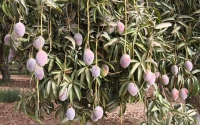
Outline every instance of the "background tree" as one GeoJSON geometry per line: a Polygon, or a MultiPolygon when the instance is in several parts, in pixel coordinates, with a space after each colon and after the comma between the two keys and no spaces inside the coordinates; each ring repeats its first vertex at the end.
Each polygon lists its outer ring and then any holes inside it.
{"type": "MultiPolygon", "coordinates": [[[[0,21],[1,23],[1,27],[0,25],[1,32],[0,37],[1,35],[0,48],[0,71],[2,75],[2,80],[4,81],[8,81],[10,78],[10,76],[8,68],[7,64],[8,65],[6,60],[7,60],[5,55],[7,55],[8,47],[5,46],[4,41],[4,36],[8,33],[11,22],[11,21],[4,13],[1,7],[0,9],[0,14],[2,18],[0,21]]],[[[2,3],[1,4],[2,6],[2,3]]]]}

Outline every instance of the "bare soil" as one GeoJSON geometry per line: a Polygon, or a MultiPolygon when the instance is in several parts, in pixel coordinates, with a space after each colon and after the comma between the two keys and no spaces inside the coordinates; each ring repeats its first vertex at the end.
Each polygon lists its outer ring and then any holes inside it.
{"type": "MultiPolygon", "coordinates": [[[[124,125],[140,125],[144,120],[145,116],[144,111],[144,104],[141,102],[134,104],[128,104],[127,107],[126,111],[122,118],[121,119],[118,115],[119,111],[119,107],[115,112],[109,113],[108,112],[108,116],[99,120],[96,124],[99,125],[120,125],[121,123],[124,125]]],[[[23,113],[19,112],[15,112],[14,109],[15,103],[0,103],[0,125],[39,125],[38,123],[27,116],[23,113]]],[[[33,89],[35,86],[33,82],[30,82],[30,77],[28,76],[24,76],[12,75],[11,78],[12,79],[11,82],[5,83],[4,84],[0,83],[0,89],[10,89],[14,88],[23,89],[33,89]]],[[[42,119],[43,123],[42,125],[60,125],[60,121],[57,119],[55,119],[54,114],[49,115],[51,116],[47,116],[43,121],[42,119]]],[[[78,123],[74,123],[74,125],[79,125],[78,123]]],[[[1,80],[1,76],[0,74],[0,78],[1,80]]]]}
{"type": "MultiPolygon", "coordinates": [[[[140,125],[142,122],[144,118],[143,111],[141,108],[140,103],[139,105],[138,103],[139,107],[138,109],[137,106],[129,105],[128,104],[128,108],[126,112],[122,118],[119,118],[118,115],[119,109],[118,109],[114,112],[108,114],[108,117],[101,119],[97,122],[97,125],[120,125],[122,119],[123,125],[140,125]]],[[[0,125],[39,125],[38,123],[24,114],[20,112],[16,112],[16,114],[14,108],[15,103],[0,103],[0,125]]],[[[46,117],[43,121],[42,125],[60,125],[60,121],[57,119],[55,119],[53,114],[51,115],[46,117]]],[[[79,125],[77,122],[75,125],[79,125]]]]}

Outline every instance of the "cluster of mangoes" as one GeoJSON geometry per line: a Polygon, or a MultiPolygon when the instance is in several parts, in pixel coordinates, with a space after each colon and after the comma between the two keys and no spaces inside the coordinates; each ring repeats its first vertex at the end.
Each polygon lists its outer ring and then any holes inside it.
{"type": "MultiPolygon", "coordinates": [[[[165,86],[169,84],[169,78],[167,74],[165,74],[161,75],[160,72],[156,72],[154,73],[149,70],[148,69],[145,73],[144,71],[143,77],[144,81],[146,81],[148,85],[149,86],[150,86],[157,81],[155,80],[158,79],[159,79],[160,83],[161,83],[165,86]]],[[[184,87],[179,90],[179,91],[174,87],[171,91],[171,97],[175,100],[179,97],[180,99],[185,100],[188,96],[189,93],[186,87],[185,89],[184,87]]],[[[130,83],[128,86],[128,90],[130,94],[134,96],[136,94],[132,94],[138,92],[138,89],[135,88],[137,87],[132,84],[134,83],[130,83]]],[[[186,61],[183,65],[185,69],[189,72],[193,69],[193,65],[189,60],[187,61],[186,61]]],[[[177,65],[172,65],[170,69],[170,70],[173,75],[177,75],[179,71],[179,69],[177,65]]]]}
{"type": "Polygon", "coordinates": [[[43,79],[44,75],[44,73],[43,66],[47,63],[48,59],[48,54],[44,51],[42,49],[43,45],[44,47],[45,39],[41,36],[39,36],[34,40],[33,45],[38,51],[34,60],[34,58],[29,58],[27,62],[27,66],[26,64],[28,70],[31,72],[35,71],[34,72],[35,76],[36,79],[41,80],[43,79]]]}
{"type": "MultiPolygon", "coordinates": [[[[19,43],[18,40],[19,39],[24,36],[25,32],[25,27],[23,23],[19,22],[15,24],[14,27],[14,38],[10,38],[12,37],[11,34],[7,34],[4,38],[4,43],[8,46],[12,46],[10,45],[15,44],[16,46],[17,47],[21,45],[20,41],[19,43]],[[12,39],[14,40],[11,40],[12,39]]],[[[17,51],[11,47],[9,52],[8,61],[10,63],[12,63],[16,57],[17,53],[17,51]]]]}

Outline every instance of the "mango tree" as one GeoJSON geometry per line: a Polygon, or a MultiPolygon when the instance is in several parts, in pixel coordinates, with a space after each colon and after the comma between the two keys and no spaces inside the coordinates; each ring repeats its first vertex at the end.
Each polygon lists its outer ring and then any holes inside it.
{"type": "MultiPolygon", "coordinates": [[[[147,110],[146,114],[147,118],[143,124],[172,124],[176,125],[193,123],[196,112],[192,106],[188,104],[181,104],[173,105],[169,102],[178,98],[184,100],[198,94],[199,88],[198,74],[200,70],[194,65],[197,59],[199,47],[198,28],[198,21],[199,11],[196,11],[196,7],[187,11],[183,9],[181,4],[191,6],[191,3],[185,0],[178,3],[172,1],[148,2],[139,4],[136,0],[69,0],[34,0],[11,0],[2,2],[2,7],[5,13],[13,24],[10,28],[12,32],[10,36],[11,46],[20,57],[20,63],[26,65],[28,70],[32,73],[32,79],[36,86],[35,90],[28,93],[17,103],[15,108],[22,111],[29,116],[40,122],[40,118],[55,111],[55,115],[60,117],[62,123],[70,122],[75,119],[84,124],[87,122],[96,122],[109,112],[113,112],[119,105],[120,109],[120,117],[124,114],[127,103],[135,103],[142,99],[146,106],[147,110]],[[155,90],[152,97],[146,96],[146,91],[154,85],[155,90]],[[55,109],[54,104],[60,105],[55,109]]],[[[199,4],[196,0],[192,2],[199,4]]]]}

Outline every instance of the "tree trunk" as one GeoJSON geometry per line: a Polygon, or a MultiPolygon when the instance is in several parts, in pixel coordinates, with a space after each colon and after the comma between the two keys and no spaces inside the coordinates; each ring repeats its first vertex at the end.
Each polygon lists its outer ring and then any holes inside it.
{"type": "Polygon", "coordinates": [[[8,68],[8,67],[5,62],[5,58],[4,47],[4,39],[3,36],[1,40],[2,42],[0,44],[0,71],[2,75],[2,80],[5,81],[9,81],[10,79],[10,74],[8,68]]]}

